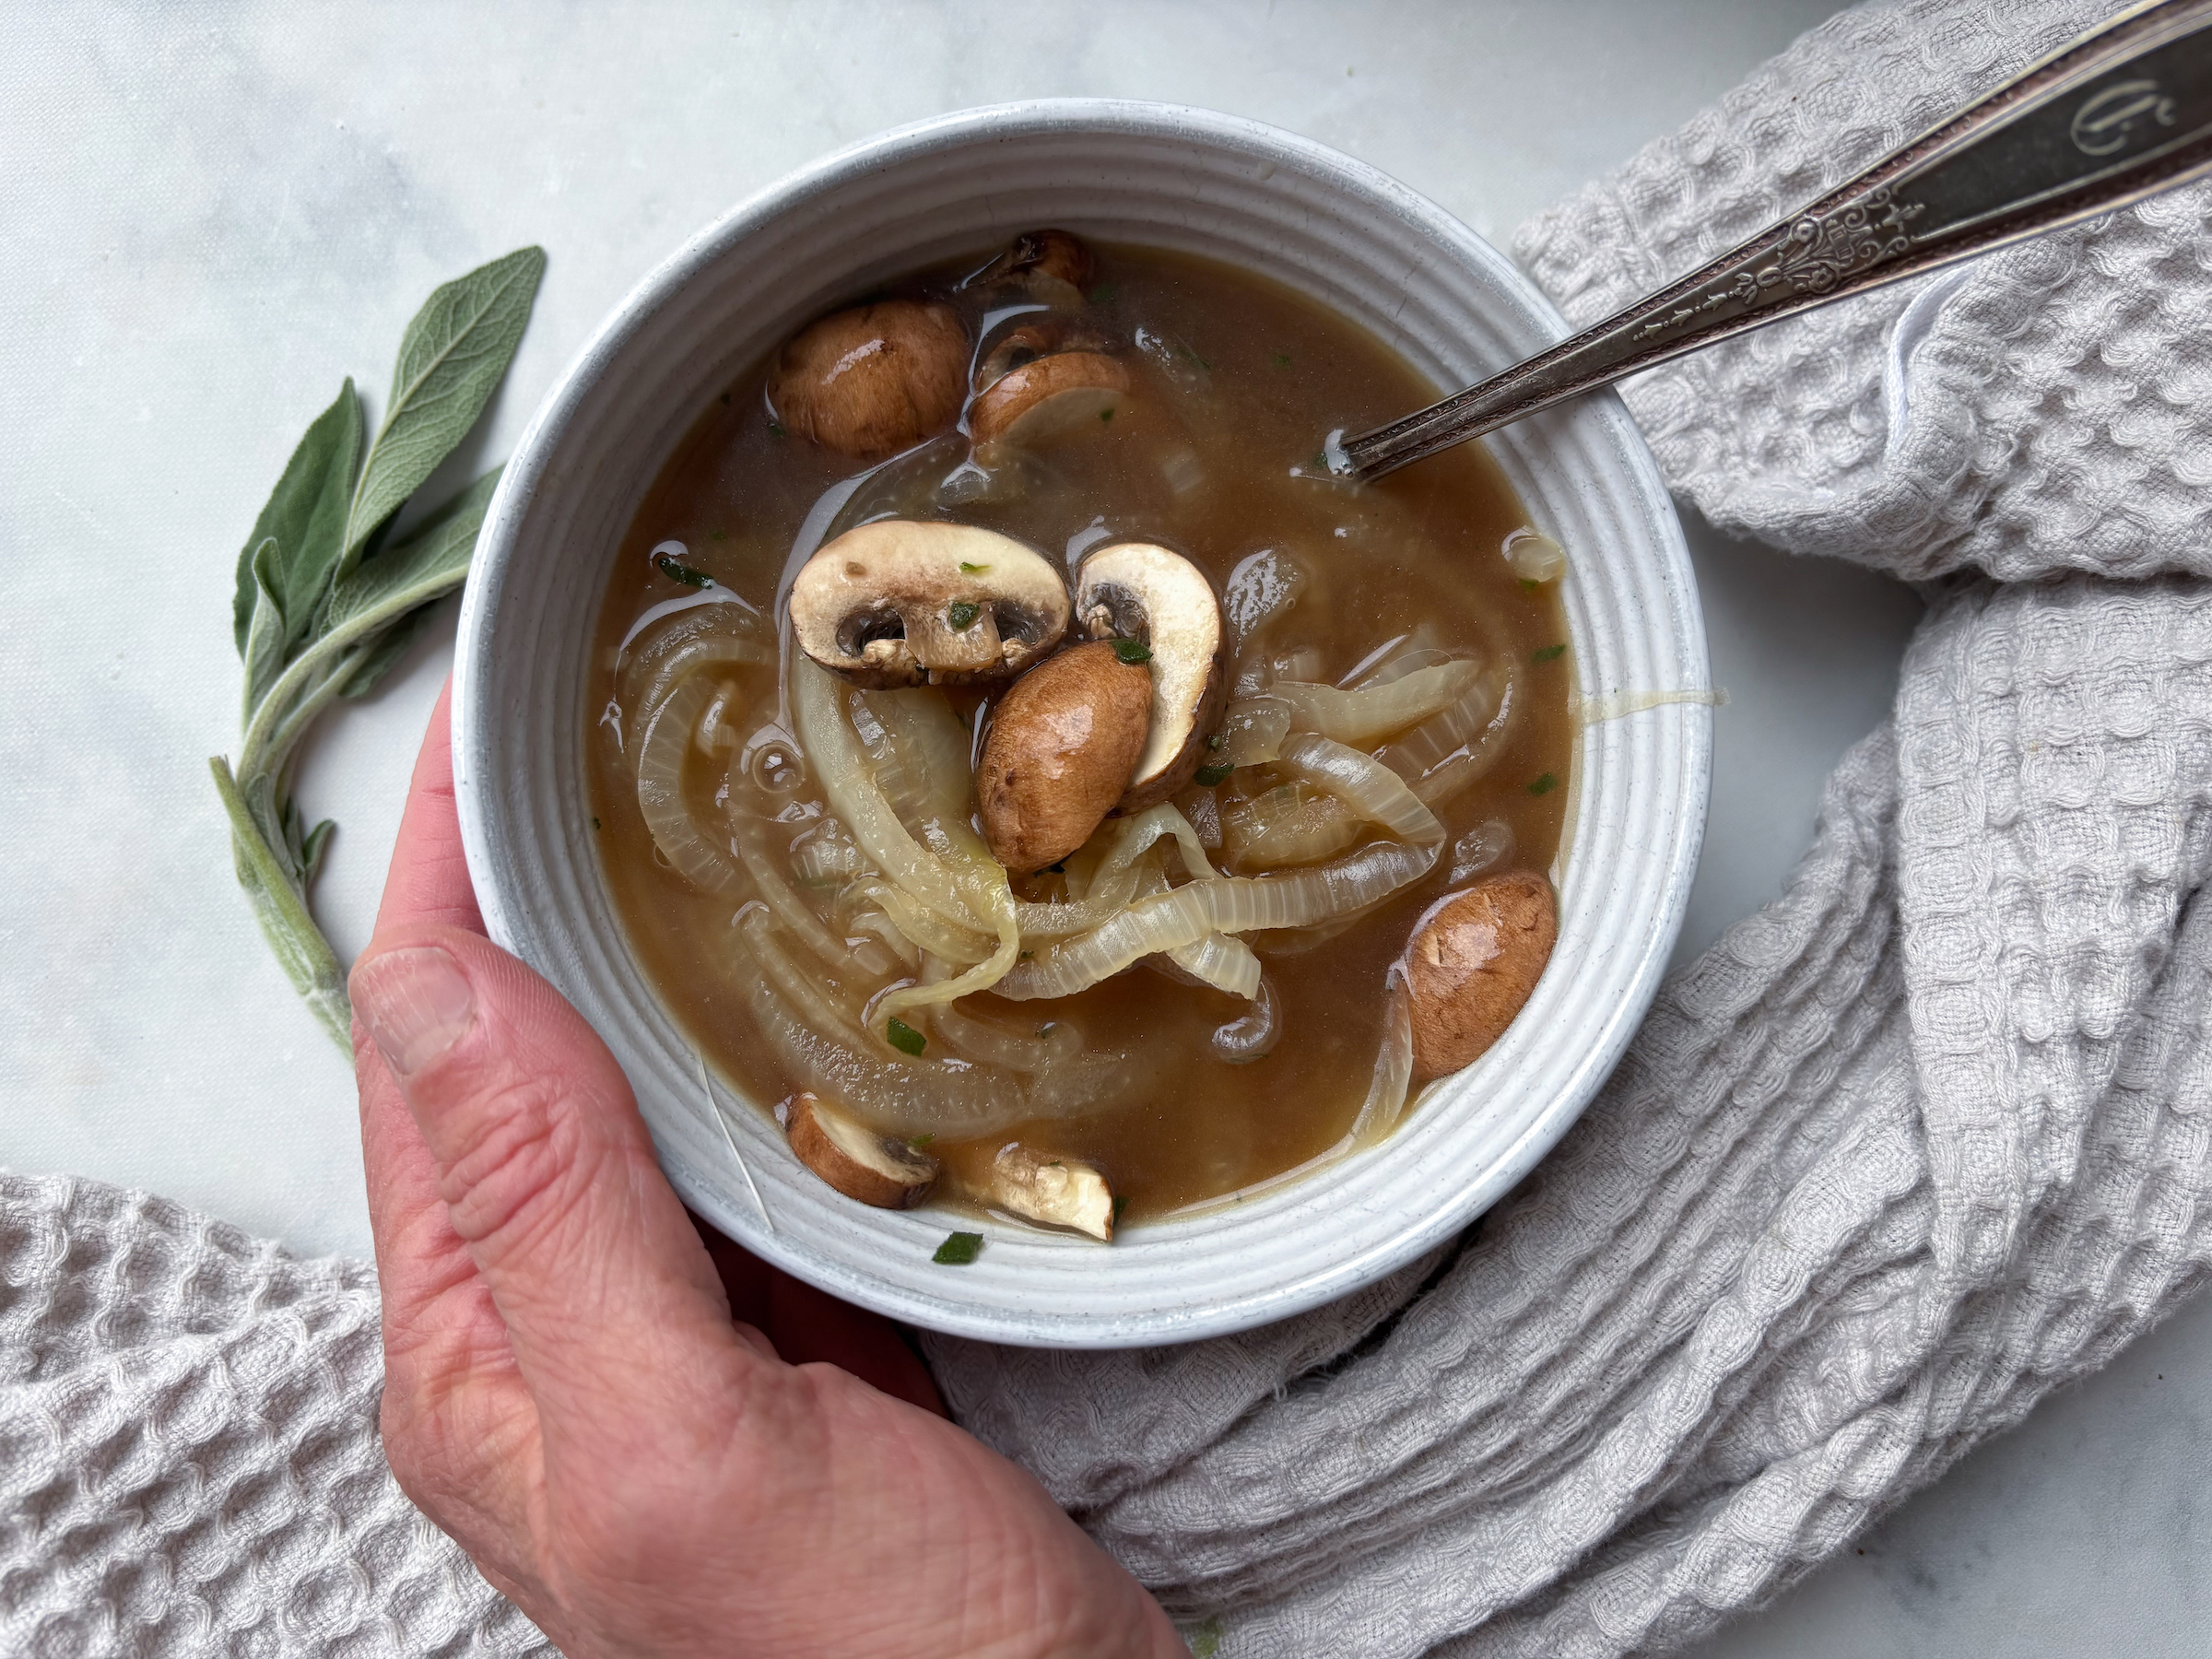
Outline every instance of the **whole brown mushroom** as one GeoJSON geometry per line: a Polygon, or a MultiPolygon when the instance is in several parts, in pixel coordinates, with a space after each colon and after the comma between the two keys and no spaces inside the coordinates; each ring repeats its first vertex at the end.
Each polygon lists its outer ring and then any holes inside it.
{"type": "Polygon", "coordinates": [[[1530,997],[1557,940],[1557,906],[1551,884],[1540,874],[1524,870],[1491,877],[1431,906],[1416,927],[1403,962],[1410,1005],[1415,1077],[1422,1081],[1459,1070],[1475,1060],[1499,1039],[1530,997]]]}
{"type": "Polygon", "coordinates": [[[1153,690],[1147,669],[1123,661],[1110,643],[1089,643],[1061,652],[1018,678],[994,711],[975,774],[979,818],[993,855],[1013,874],[1028,874],[1055,864],[1081,847],[1122,796],[1147,737],[1153,690]]]}
{"type": "Polygon", "coordinates": [[[771,408],[788,429],[824,447],[857,459],[875,459],[906,449],[952,427],[959,414],[967,386],[970,344],[965,327],[952,308],[939,301],[900,299],[853,308],[821,319],[796,335],[781,350],[766,390],[771,408]]]}

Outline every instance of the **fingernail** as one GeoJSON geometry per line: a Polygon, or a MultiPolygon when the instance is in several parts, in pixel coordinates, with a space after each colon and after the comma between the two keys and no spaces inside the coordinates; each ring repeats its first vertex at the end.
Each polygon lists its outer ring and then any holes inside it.
{"type": "Polygon", "coordinates": [[[391,948],[357,967],[348,982],[353,1004],[386,1065],[400,1078],[420,1071],[448,1053],[473,1025],[476,1006],[472,985],[450,953],[432,946],[391,948]]]}

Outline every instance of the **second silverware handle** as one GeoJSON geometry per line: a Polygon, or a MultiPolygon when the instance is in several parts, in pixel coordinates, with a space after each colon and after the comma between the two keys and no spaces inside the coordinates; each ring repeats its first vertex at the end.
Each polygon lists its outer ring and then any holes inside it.
{"type": "Polygon", "coordinates": [[[2212,0],[2163,0],[2134,9],[2023,74],[1987,99],[1893,153],[1838,189],[1696,272],[1534,358],[1435,406],[1343,443],[1350,472],[1373,477],[1581,393],[1784,316],[2115,209],[2212,171],[2212,0]]]}

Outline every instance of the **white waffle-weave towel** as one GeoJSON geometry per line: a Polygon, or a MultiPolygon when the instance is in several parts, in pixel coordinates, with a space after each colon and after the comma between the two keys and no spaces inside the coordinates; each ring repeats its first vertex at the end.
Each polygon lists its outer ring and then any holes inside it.
{"type": "MultiPolygon", "coordinates": [[[[1227,1655],[1613,1655],[1673,1647],[1777,1590],[2054,1386],[2093,1369],[2175,1305],[2212,1259],[2212,909],[2197,901],[2212,855],[2212,191],[2196,188],[1969,268],[1798,320],[1649,375],[1626,392],[1677,490],[1722,525],[1937,583],[1888,723],[1852,751],[1829,785],[1817,842],[1778,902],[1738,926],[1665,994],[1617,1077],[1536,1176],[1453,1254],[1331,1310],[1239,1338],[1169,1350],[1070,1357],[933,1341],[936,1371],[963,1422],[1021,1459],[1176,1611],[1219,1618],[1227,1655]]],[[[0,1649],[12,1653],[520,1653],[541,1640],[397,1494],[377,1453],[374,1280],[359,1265],[301,1263],[169,1206],[79,1182],[0,1178],[0,1649]]],[[[1524,230],[1518,252],[1575,322],[1594,318],[1777,218],[2104,14],[2088,0],[1912,0],[1830,20],[1707,113],[1524,230]]]]}

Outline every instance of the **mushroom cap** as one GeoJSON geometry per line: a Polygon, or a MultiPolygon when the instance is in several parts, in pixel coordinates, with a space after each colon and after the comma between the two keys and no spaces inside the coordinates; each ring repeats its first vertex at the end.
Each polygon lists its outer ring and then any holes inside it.
{"type": "Polygon", "coordinates": [[[1137,541],[1105,546],[1086,557],[1078,567],[1076,608],[1082,629],[1094,639],[1132,638],[1145,641],[1151,653],[1152,699],[1147,739],[1116,809],[1125,814],[1140,811],[1176,794],[1188,782],[1204,758],[1204,739],[1218,715],[1224,694],[1223,659],[1226,641],[1219,602],[1208,579],[1189,559],[1165,547],[1137,541]]]}
{"type": "Polygon", "coordinates": [[[1069,599],[1061,571],[1027,545],[990,530],[951,524],[885,519],[850,530],[819,548],[797,573],[789,601],[794,635],[801,649],[819,665],[870,688],[992,681],[1011,677],[1058,645],[1069,621],[1069,599]]]}
{"type": "Polygon", "coordinates": [[[970,430],[978,445],[1007,439],[1032,443],[1089,423],[1108,424],[1130,401],[1131,378],[1126,366],[1112,357],[1088,351],[1065,351],[1038,358],[1011,369],[992,382],[972,402],[969,410],[970,430]]]}
{"type": "Polygon", "coordinates": [[[1082,305],[1096,263],[1087,245],[1071,231],[1047,228],[1020,233],[974,280],[981,283],[1015,286],[1061,309],[1082,305]]]}
{"type": "Polygon", "coordinates": [[[1553,949],[1557,933],[1557,901],[1548,879],[1524,869],[1491,877],[1440,900],[1424,914],[1410,939],[1403,963],[1411,1006],[1414,1076],[1422,1081],[1468,1065],[1496,1041],[1527,1002],[1553,949]]]}
{"type": "Polygon", "coordinates": [[[825,447],[855,458],[873,459],[904,450],[955,424],[966,392],[970,350],[967,330],[954,309],[940,301],[900,299],[856,307],[821,318],[783,346],[768,382],[769,403],[787,428],[825,447]]]}
{"type": "Polygon", "coordinates": [[[1110,1242],[1114,1232],[1113,1196],[1110,1183],[1097,1168],[1080,1159],[1056,1157],[1016,1142],[1000,1148],[991,1166],[986,1199],[1019,1217],[1049,1226],[1067,1228],[1110,1242]]]}
{"type": "Polygon", "coordinates": [[[908,1208],[921,1203],[932,1190],[939,1173],[939,1161],[901,1140],[879,1135],[809,1092],[801,1092],[791,1100],[786,1128],[788,1141],[799,1160],[841,1194],[876,1207],[908,1208]]]}
{"type": "Polygon", "coordinates": [[[1147,738],[1153,681],[1142,667],[1122,662],[1110,643],[1093,642],[1063,651],[1019,677],[994,707],[975,774],[979,818],[993,855],[1013,874],[1028,874],[1057,863],[1083,845],[1122,796],[1147,738]]]}

